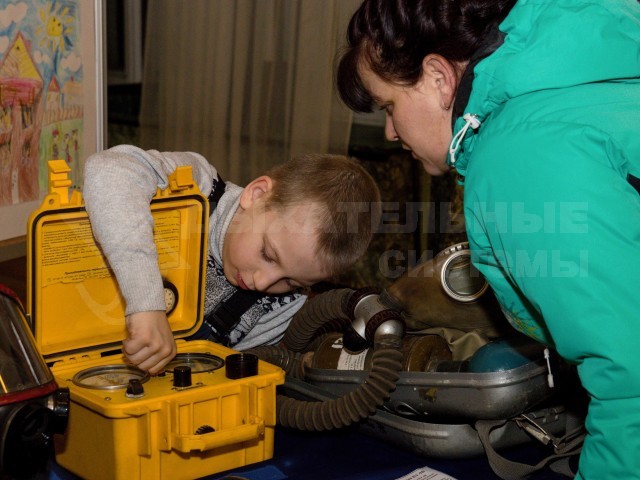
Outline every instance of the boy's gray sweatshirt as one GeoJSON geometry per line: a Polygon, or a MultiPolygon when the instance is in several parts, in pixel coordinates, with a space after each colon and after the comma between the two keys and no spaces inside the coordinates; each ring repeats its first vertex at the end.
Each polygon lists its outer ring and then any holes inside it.
{"type": "MultiPolygon", "coordinates": [[[[126,302],[126,316],[141,311],[165,310],[164,292],[153,235],[153,220],[149,205],[157,188],[165,189],[168,185],[168,176],[180,165],[191,165],[194,179],[204,196],[209,196],[219,179],[216,169],[197,153],[145,151],[134,146],[122,145],[93,155],[85,162],[83,195],[93,231],[116,277],[122,294],[126,302]]],[[[307,296],[296,294],[267,296],[260,300],[246,312],[229,336],[229,346],[241,350],[265,344],[274,344],[281,340],[292,317],[302,306],[307,296]]],[[[227,229],[238,207],[242,188],[226,181],[226,189],[209,220],[209,252],[205,298],[205,314],[213,310],[221,302],[233,294],[237,289],[224,278],[221,253],[227,229]]]]}

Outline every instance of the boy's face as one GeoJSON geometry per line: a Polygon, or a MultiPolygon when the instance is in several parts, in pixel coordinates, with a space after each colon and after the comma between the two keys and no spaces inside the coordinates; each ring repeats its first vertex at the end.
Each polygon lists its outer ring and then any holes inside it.
{"type": "Polygon", "coordinates": [[[240,200],[240,205],[225,236],[222,257],[225,276],[231,284],[241,289],[256,290],[274,294],[283,293],[302,287],[307,287],[328,277],[317,253],[317,222],[313,214],[314,206],[308,203],[290,207],[282,211],[275,209],[265,210],[265,203],[273,186],[270,177],[260,177],[245,187],[240,200]]]}

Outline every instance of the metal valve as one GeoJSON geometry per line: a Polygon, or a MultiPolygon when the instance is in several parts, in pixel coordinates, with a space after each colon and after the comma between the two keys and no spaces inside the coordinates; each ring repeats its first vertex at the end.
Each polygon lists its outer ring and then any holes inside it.
{"type": "Polygon", "coordinates": [[[404,325],[400,313],[383,304],[377,291],[370,289],[362,289],[354,293],[349,301],[349,309],[353,315],[353,321],[350,330],[344,336],[345,347],[352,351],[361,351],[382,335],[395,335],[401,338],[404,332],[404,325]]]}

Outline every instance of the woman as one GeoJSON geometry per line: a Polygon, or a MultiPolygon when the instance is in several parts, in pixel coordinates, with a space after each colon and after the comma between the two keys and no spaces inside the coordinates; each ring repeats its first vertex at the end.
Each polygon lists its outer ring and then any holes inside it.
{"type": "Polygon", "coordinates": [[[640,311],[637,292],[640,285],[640,196],[637,188],[640,169],[640,6],[635,0],[559,0],[555,1],[511,0],[366,0],[352,18],[348,30],[349,44],[339,63],[338,86],[342,98],[351,109],[366,112],[377,106],[386,110],[385,136],[402,144],[430,175],[440,175],[455,167],[464,185],[465,221],[474,263],[487,278],[512,326],[528,335],[555,348],[565,359],[576,364],[581,380],[590,397],[587,431],[577,478],[640,478],[640,311]]]}

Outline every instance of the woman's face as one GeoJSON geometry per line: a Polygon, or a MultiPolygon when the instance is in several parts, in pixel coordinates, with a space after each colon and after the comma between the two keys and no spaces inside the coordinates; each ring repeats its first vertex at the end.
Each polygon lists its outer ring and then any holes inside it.
{"type": "Polygon", "coordinates": [[[365,87],[378,106],[386,111],[385,137],[391,141],[400,140],[404,149],[409,150],[414,158],[421,162],[426,172],[432,175],[441,175],[449,171],[450,167],[446,163],[449,145],[452,137],[450,101],[443,102],[442,90],[439,84],[444,81],[436,76],[423,73],[421,80],[413,86],[406,86],[390,83],[380,78],[364,65],[359,72],[365,87]]]}

